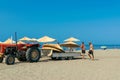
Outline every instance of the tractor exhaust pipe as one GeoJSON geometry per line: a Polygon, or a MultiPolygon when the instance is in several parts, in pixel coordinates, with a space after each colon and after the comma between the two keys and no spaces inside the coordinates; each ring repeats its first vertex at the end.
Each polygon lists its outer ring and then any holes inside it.
{"type": "Polygon", "coordinates": [[[15,32],[15,39],[16,47],[16,51],[18,49],[17,42],[17,32],[15,32]]]}

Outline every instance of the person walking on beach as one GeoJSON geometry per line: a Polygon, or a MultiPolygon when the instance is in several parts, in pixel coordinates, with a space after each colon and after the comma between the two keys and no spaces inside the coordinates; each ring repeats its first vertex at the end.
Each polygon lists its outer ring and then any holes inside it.
{"type": "Polygon", "coordinates": [[[82,59],[85,59],[85,54],[86,52],[84,43],[83,41],[80,47],[82,51],[82,59]]]}
{"type": "Polygon", "coordinates": [[[88,55],[90,58],[90,59],[94,60],[94,53],[93,55],[94,49],[93,45],[90,41],[89,45],[90,49],[89,50],[88,55]]]}

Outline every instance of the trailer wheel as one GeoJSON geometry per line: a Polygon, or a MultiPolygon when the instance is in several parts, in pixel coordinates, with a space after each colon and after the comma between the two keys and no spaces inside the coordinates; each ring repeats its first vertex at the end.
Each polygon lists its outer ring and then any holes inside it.
{"type": "Polygon", "coordinates": [[[9,54],[9,56],[8,54],[5,60],[5,63],[8,65],[13,65],[15,63],[15,59],[14,55],[9,54]]]}
{"type": "Polygon", "coordinates": [[[23,61],[21,62],[27,61],[25,57],[21,58],[23,57],[19,57],[18,59],[17,57],[18,61],[23,61]]]}
{"type": "Polygon", "coordinates": [[[55,57],[51,57],[52,61],[53,60],[57,59],[55,57]]]}
{"type": "Polygon", "coordinates": [[[72,60],[74,58],[72,57],[68,57],[68,60],[72,60]]]}
{"type": "Polygon", "coordinates": [[[41,56],[40,51],[38,48],[34,47],[30,48],[29,48],[26,53],[26,57],[27,61],[32,62],[38,62],[41,56]]]}
{"type": "Polygon", "coordinates": [[[0,63],[4,62],[3,61],[3,57],[0,57],[0,63]]]}
{"type": "Polygon", "coordinates": [[[62,60],[63,60],[67,59],[64,57],[59,58],[62,60]]]}

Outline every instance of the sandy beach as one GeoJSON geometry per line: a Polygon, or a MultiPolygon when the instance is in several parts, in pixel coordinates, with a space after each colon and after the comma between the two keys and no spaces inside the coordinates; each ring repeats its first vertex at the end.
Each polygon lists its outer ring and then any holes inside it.
{"type": "Polygon", "coordinates": [[[35,63],[21,62],[16,61],[16,64],[14,65],[9,65],[9,66],[4,63],[4,62],[0,64],[0,80],[120,80],[120,72],[119,74],[120,68],[120,63],[119,65],[120,59],[120,50],[116,49],[113,49],[109,50],[95,50],[94,55],[95,53],[95,61],[89,60],[88,56],[86,55],[85,57],[87,58],[84,60],[80,59],[80,58],[72,60],[65,60],[61,61],[59,60],[55,61],[51,60],[48,58],[42,58],[39,62],[35,63]]]}

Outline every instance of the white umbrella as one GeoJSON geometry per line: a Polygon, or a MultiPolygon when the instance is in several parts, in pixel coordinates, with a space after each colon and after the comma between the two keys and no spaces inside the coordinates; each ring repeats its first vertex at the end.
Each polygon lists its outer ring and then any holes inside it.
{"type": "Polygon", "coordinates": [[[72,37],[69,38],[63,41],[67,42],[71,42],[71,41],[75,42],[80,41],[79,39],[72,37]]]}
{"type": "Polygon", "coordinates": [[[56,41],[56,39],[51,38],[47,36],[45,36],[43,37],[39,39],[38,38],[38,42],[42,42],[46,43],[47,42],[52,42],[56,41]]]}

